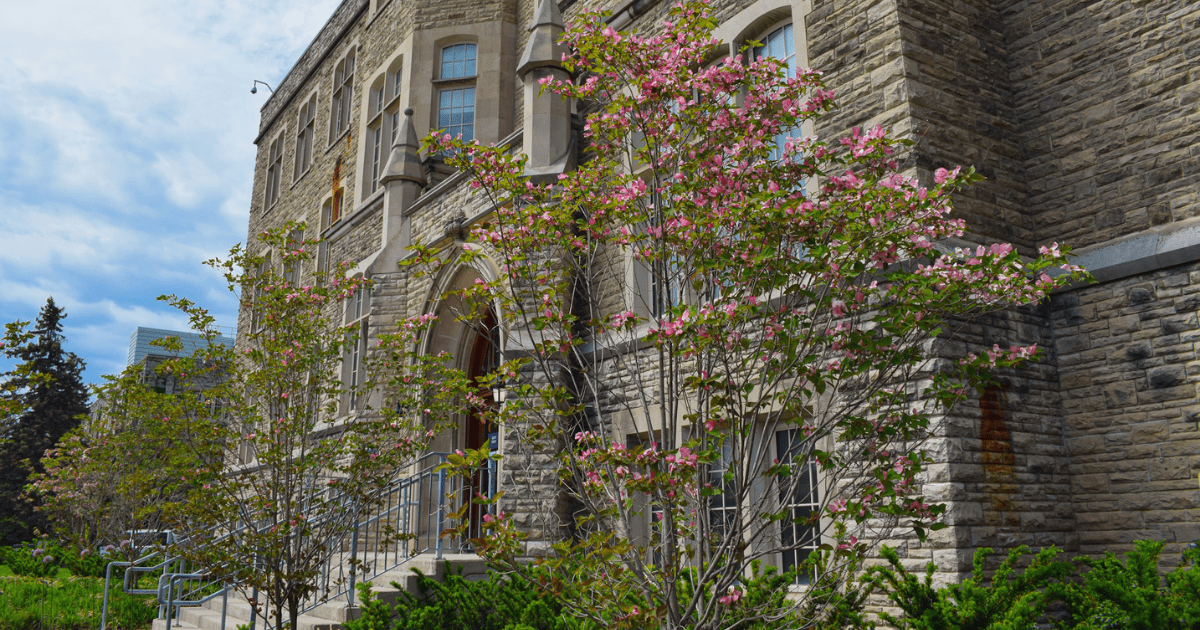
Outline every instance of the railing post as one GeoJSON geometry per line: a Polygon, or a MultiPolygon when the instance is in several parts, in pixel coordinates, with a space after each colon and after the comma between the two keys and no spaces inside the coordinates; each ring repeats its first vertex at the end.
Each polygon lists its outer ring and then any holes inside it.
{"type": "MultiPolygon", "coordinates": [[[[172,576],[168,581],[167,598],[167,623],[168,629],[172,624],[172,610],[175,596],[174,593],[175,586],[178,581],[176,577],[172,576]]],[[[179,626],[177,618],[174,625],[179,626]]]]}
{"type": "Polygon", "coordinates": [[[106,571],[103,596],[102,611],[100,625],[100,630],[106,630],[106,618],[108,609],[109,597],[109,591],[112,567],[114,563],[111,562],[106,565],[106,571]]]}
{"type": "Polygon", "coordinates": [[[223,591],[223,595],[221,619],[220,630],[226,630],[227,609],[229,588],[226,584],[223,591]]]}
{"type": "Polygon", "coordinates": [[[436,559],[440,561],[443,557],[443,550],[442,531],[444,526],[445,510],[446,472],[443,467],[439,472],[438,509],[436,540],[436,559]]]}
{"type": "Polygon", "coordinates": [[[352,531],[351,546],[351,557],[349,583],[349,606],[353,607],[354,603],[357,568],[357,549],[359,533],[358,526],[352,531]]]}

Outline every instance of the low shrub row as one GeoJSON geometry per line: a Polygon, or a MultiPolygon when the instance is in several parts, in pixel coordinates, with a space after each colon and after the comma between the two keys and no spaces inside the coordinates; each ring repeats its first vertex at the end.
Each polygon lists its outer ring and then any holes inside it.
{"type": "Polygon", "coordinates": [[[1058,549],[1041,550],[1023,570],[1016,570],[1027,547],[1014,548],[988,580],[984,567],[990,549],[981,549],[975,554],[972,576],[961,583],[935,589],[932,584],[934,565],[928,564],[923,580],[905,570],[895,550],[885,547],[883,553],[889,564],[869,569],[864,579],[868,588],[881,590],[903,614],[882,614],[881,619],[899,630],[1032,630],[1040,620],[1059,630],[1200,630],[1200,549],[1193,545],[1183,553],[1183,563],[1163,579],[1157,569],[1163,542],[1139,540],[1123,562],[1110,552],[1100,559],[1080,558],[1075,564],[1057,559],[1058,549]]]}
{"type": "MultiPolygon", "coordinates": [[[[874,630],[880,625],[863,612],[869,594],[882,594],[901,612],[880,614],[881,622],[898,630],[1033,630],[1038,627],[1059,630],[1200,630],[1200,549],[1194,545],[1184,553],[1184,562],[1163,579],[1157,568],[1162,542],[1139,541],[1123,561],[1110,553],[1101,559],[1079,558],[1075,563],[1058,559],[1058,549],[1046,548],[1024,562],[1028,547],[1013,549],[990,576],[985,566],[990,549],[980,549],[975,555],[972,575],[961,583],[935,588],[933,584],[934,564],[927,565],[923,577],[906,571],[895,549],[883,547],[886,564],[869,568],[850,592],[821,592],[827,616],[816,624],[799,624],[823,629],[874,630]]],[[[493,574],[487,580],[472,582],[450,569],[442,583],[418,572],[419,595],[402,592],[394,608],[376,599],[369,584],[359,585],[364,615],[346,625],[347,630],[595,630],[594,624],[565,616],[561,603],[524,581],[506,579],[493,574]]],[[[747,598],[776,598],[779,608],[793,576],[757,567],[743,585],[747,598]]],[[[791,627],[814,612],[801,609],[794,616],[766,625],[760,622],[738,626],[758,630],[791,627]]]]}
{"type": "Polygon", "coordinates": [[[89,549],[80,550],[60,544],[47,537],[33,541],[11,546],[0,547],[0,564],[6,565],[15,575],[31,577],[52,577],[58,574],[60,569],[66,568],[73,575],[83,577],[104,577],[108,562],[125,559],[116,548],[110,548],[99,552],[89,549]]]}

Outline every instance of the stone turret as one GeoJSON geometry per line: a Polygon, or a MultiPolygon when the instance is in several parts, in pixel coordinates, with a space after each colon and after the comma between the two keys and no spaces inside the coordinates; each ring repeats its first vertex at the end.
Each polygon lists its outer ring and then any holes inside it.
{"type": "Polygon", "coordinates": [[[413,110],[409,108],[404,110],[404,118],[392,147],[380,182],[386,189],[385,211],[383,219],[382,246],[386,248],[389,243],[399,242],[401,250],[411,242],[410,226],[406,216],[406,211],[421,193],[427,182],[419,153],[420,145],[415,127],[412,120],[413,110]]]}
{"type": "Polygon", "coordinates": [[[559,41],[565,29],[558,5],[555,0],[541,0],[530,29],[531,33],[516,72],[524,84],[524,124],[523,149],[528,158],[526,174],[537,179],[550,179],[574,166],[571,121],[571,104],[549,90],[539,94],[541,81],[548,77],[554,80],[569,80],[569,75],[561,65],[565,48],[559,41]]]}

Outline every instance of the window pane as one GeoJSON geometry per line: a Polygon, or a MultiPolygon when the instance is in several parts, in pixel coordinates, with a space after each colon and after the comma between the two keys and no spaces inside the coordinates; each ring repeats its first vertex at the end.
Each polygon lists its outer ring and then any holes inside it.
{"type": "MultiPolygon", "coordinates": [[[[754,57],[766,57],[777,59],[786,63],[787,67],[787,76],[793,79],[796,75],[796,60],[794,47],[793,24],[788,24],[774,30],[763,39],[763,47],[756,49],[754,57]]],[[[770,160],[780,160],[784,156],[787,138],[801,136],[800,128],[794,128],[781,133],[774,138],[774,146],[771,151],[770,160]]]]}
{"type": "MultiPolygon", "coordinates": [[[[783,570],[788,570],[800,565],[819,544],[819,524],[806,521],[819,509],[819,491],[816,464],[812,462],[794,463],[795,459],[803,453],[805,447],[801,433],[797,428],[776,432],[777,450],[780,461],[792,465],[792,478],[780,480],[780,501],[788,511],[788,519],[781,522],[781,547],[796,547],[782,553],[783,570]]],[[[802,584],[810,583],[812,577],[807,571],[797,576],[797,581],[802,584]]]]}
{"type": "Polygon", "coordinates": [[[476,72],[476,46],[472,44],[457,44],[443,48],[442,57],[442,65],[440,79],[451,79],[473,77],[476,72]]]}

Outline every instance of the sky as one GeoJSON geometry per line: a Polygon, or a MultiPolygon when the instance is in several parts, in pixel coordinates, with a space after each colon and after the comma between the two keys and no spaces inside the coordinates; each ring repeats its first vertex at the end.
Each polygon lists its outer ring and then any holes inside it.
{"type": "MultiPolygon", "coordinates": [[[[0,322],[34,319],[49,295],[69,314],[64,321],[65,348],[86,360],[85,381],[94,384],[124,368],[130,334],[139,326],[187,330],[186,318],[155,298],[163,294],[179,294],[209,309],[221,326],[235,326],[237,301],[222,277],[202,264],[246,238],[260,109],[269,92],[249,93],[255,78],[276,86],[339,4],[339,0],[0,0],[0,322]]],[[[13,365],[0,358],[0,371],[13,365]]]]}

